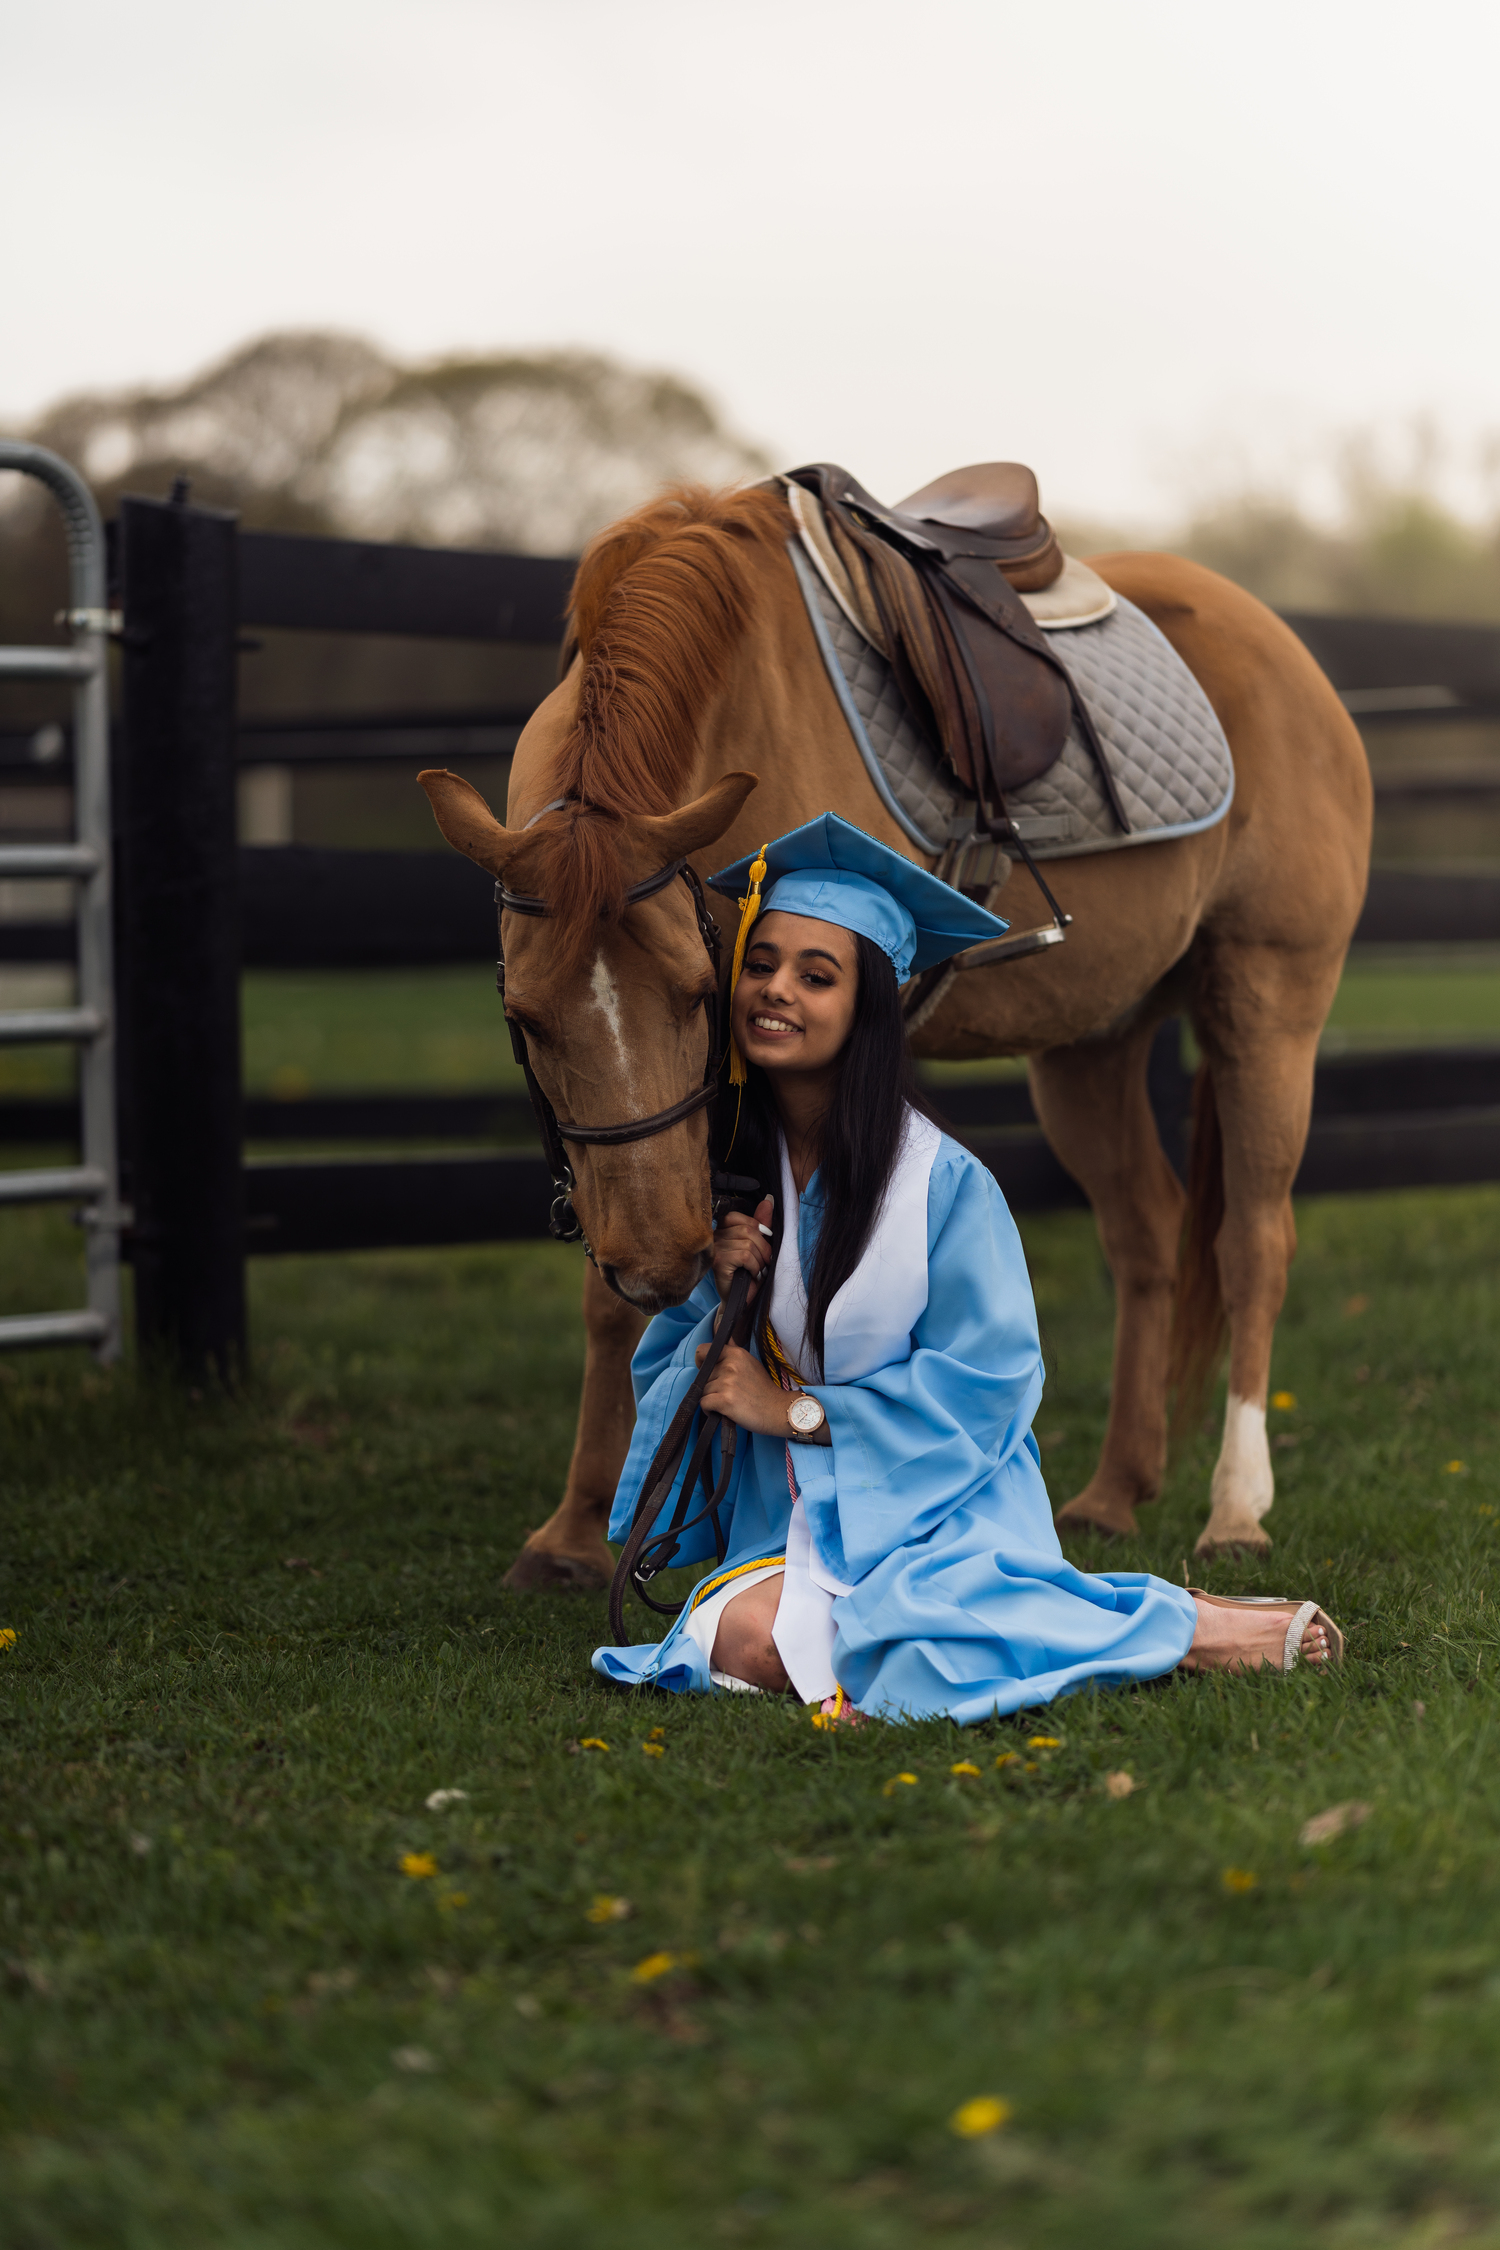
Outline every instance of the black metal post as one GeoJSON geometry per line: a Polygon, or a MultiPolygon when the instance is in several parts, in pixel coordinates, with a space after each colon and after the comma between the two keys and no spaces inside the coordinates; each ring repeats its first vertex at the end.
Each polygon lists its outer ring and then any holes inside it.
{"type": "Polygon", "coordinates": [[[126,497],[121,503],[117,549],[124,643],[116,828],[123,1134],[127,1154],[138,1339],[143,1354],[164,1357],[191,1381],[211,1372],[232,1383],[242,1369],[246,1347],[239,982],[241,957],[236,849],[235,716],[238,527],[232,514],[191,506],[180,488],[168,503],[126,497]]]}

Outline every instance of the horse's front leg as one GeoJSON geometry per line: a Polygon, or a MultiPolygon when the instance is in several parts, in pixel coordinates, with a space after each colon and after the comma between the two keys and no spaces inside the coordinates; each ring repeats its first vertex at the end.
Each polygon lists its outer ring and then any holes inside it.
{"type": "Polygon", "coordinates": [[[1157,1498],[1165,1468],[1167,1446],[1166,1385],[1176,1258],[1184,1196],[1161,1145],[1148,1094],[1147,1065],[1156,1022],[1144,1019],[1122,1035],[1046,1051],[1031,1058],[1030,1073],[1034,1107],[1053,1150],[1089,1197],[1116,1291],[1116,1320],[1109,1420],[1099,1461],[1087,1486],[1058,1512],[1058,1526],[1128,1536],[1137,1530],[1135,1507],[1157,1498]]]}
{"type": "Polygon", "coordinates": [[[513,1590],[528,1591],[565,1587],[591,1589],[608,1587],[615,1563],[605,1538],[609,1512],[635,1421],[629,1362],[646,1325],[645,1317],[610,1290],[591,1261],[585,1264],[583,1307],[587,1341],[579,1420],[565,1491],[557,1510],[543,1526],[531,1533],[504,1583],[513,1590]]]}

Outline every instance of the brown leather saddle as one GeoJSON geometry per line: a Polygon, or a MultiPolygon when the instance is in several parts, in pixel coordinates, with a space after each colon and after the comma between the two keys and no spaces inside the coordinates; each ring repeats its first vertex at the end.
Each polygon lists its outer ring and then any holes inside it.
{"type": "Polygon", "coordinates": [[[997,841],[1015,838],[1004,797],[1050,770],[1061,754],[1073,721],[1097,765],[1106,798],[1123,834],[1130,828],[1102,743],[1068,669],[1019,596],[1052,583],[1063,569],[1063,555],[1041,509],[1035,476],[1019,463],[985,463],[948,473],[891,509],[876,501],[844,470],[824,462],[789,471],[789,480],[817,496],[840,560],[880,621],[886,655],[913,720],[976,798],[976,834],[997,841]]]}

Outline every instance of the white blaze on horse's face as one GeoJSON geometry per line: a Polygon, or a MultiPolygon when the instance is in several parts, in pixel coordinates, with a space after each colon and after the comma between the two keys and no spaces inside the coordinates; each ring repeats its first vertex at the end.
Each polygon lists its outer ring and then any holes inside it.
{"type": "Polygon", "coordinates": [[[619,989],[613,972],[602,950],[596,957],[590,980],[590,990],[595,1006],[604,1018],[615,1047],[623,1084],[633,1089],[634,1079],[622,1012],[619,989]]]}

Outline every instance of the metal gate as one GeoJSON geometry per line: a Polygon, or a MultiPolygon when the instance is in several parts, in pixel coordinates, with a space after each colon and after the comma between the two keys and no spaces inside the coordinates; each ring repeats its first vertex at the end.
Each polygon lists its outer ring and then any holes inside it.
{"type": "Polygon", "coordinates": [[[0,845],[0,877],[74,880],[77,933],[77,1004],[68,1008],[0,1011],[0,1045],[73,1041],[80,1051],[81,1163],[75,1167],[0,1171],[0,1207],[45,1201],[77,1201],[86,1235],[87,1309],[0,1318],[0,1349],[76,1342],[91,1344],[102,1361],[117,1359],[121,1346],[119,1257],[121,1227],[115,1109],[115,1001],[113,973],[107,650],[109,625],[104,535],[97,507],[88,486],[66,462],[42,448],[0,442],[0,468],[32,476],[48,487],[63,516],[69,553],[71,646],[33,647],[0,646],[0,681],[66,681],[73,686],[74,840],[70,845],[0,845]]]}

